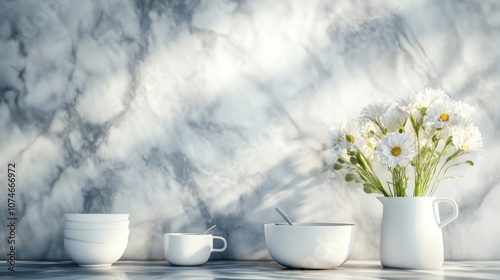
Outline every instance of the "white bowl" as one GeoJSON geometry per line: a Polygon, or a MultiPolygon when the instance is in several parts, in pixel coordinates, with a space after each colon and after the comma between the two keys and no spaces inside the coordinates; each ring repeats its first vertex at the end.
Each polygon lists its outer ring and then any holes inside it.
{"type": "Polygon", "coordinates": [[[64,243],[66,251],[69,257],[80,266],[85,267],[92,267],[109,266],[117,261],[124,253],[128,243],[128,239],[115,242],[105,243],[100,243],[88,242],[64,238],[64,243]]]}
{"type": "Polygon", "coordinates": [[[124,230],[103,230],[99,231],[79,230],[64,230],[64,237],[70,239],[78,240],[82,241],[91,242],[101,243],[106,242],[114,242],[126,239],[128,239],[129,233],[129,229],[124,230]]]}
{"type": "Polygon", "coordinates": [[[128,229],[129,223],[129,221],[112,222],[106,223],[98,223],[76,222],[71,222],[67,221],[69,222],[65,222],[64,227],[65,230],[86,230],[90,231],[109,230],[123,230],[128,229]]]}
{"type": "Polygon", "coordinates": [[[295,223],[291,226],[287,224],[276,224],[265,224],[265,237],[267,248],[272,258],[281,265],[291,268],[308,269],[331,269],[340,266],[350,257],[354,243],[355,237],[355,224],[315,223],[295,223]]]}
{"type": "Polygon", "coordinates": [[[64,214],[64,217],[66,221],[78,222],[112,222],[127,221],[129,218],[129,214],[64,214]]]}

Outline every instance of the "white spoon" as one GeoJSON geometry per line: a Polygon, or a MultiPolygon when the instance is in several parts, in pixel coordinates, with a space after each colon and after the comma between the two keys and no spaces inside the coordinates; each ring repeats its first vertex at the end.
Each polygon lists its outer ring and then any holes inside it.
{"type": "Polygon", "coordinates": [[[286,221],[290,226],[294,226],[293,225],[291,221],[287,215],[286,216],[285,212],[278,207],[277,206],[276,210],[286,221]]]}
{"type": "Polygon", "coordinates": [[[212,226],[203,232],[197,234],[204,234],[211,230],[212,229],[216,227],[216,225],[214,225],[212,226]]]}

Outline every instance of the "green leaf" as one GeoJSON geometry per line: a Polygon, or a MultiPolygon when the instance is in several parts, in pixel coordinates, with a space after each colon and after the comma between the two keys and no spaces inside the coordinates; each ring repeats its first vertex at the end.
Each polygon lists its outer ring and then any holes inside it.
{"type": "Polygon", "coordinates": [[[356,177],[356,175],[351,173],[349,173],[345,175],[345,180],[348,182],[353,181],[356,177]]]}
{"type": "Polygon", "coordinates": [[[343,158],[339,158],[338,157],[337,162],[341,164],[345,163],[345,160],[341,159],[343,158]]]}
{"type": "Polygon", "coordinates": [[[375,145],[374,147],[373,143],[369,142],[366,142],[366,145],[372,149],[370,150],[375,150],[375,145]]]}
{"type": "Polygon", "coordinates": [[[447,157],[445,162],[447,163],[453,159],[459,154],[459,150],[456,151],[451,155],[448,157],[447,157]]]}
{"type": "Polygon", "coordinates": [[[380,193],[374,186],[369,183],[365,183],[364,185],[363,183],[363,188],[364,192],[369,194],[374,193],[380,193]]]}
{"type": "Polygon", "coordinates": [[[451,136],[447,139],[446,144],[447,145],[451,145],[453,143],[452,138],[452,136],[451,136]]]}
{"type": "Polygon", "coordinates": [[[470,160],[467,160],[465,163],[469,164],[470,166],[474,166],[474,162],[470,160]]]}
{"type": "Polygon", "coordinates": [[[343,168],[343,165],[339,163],[335,163],[333,166],[334,171],[335,170],[339,170],[343,168]]]}
{"type": "Polygon", "coordinates": [[[357,159],[355,157],[351,157],[350,159],[350,163],[355,165],[359,163],[357,159]]]}

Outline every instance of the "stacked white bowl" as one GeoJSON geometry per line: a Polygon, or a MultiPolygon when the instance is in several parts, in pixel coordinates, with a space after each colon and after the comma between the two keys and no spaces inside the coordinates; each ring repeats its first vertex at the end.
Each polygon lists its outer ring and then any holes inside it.
{"type": "Polygon", "coordinates": [[[109,266],[117,261],[124,253],[128,243],[129,227],[129,214],[65,214],[64,235],[64,243],[66,251],[69,257],[80,266],[85,267],[94,267],[109,266]]]}

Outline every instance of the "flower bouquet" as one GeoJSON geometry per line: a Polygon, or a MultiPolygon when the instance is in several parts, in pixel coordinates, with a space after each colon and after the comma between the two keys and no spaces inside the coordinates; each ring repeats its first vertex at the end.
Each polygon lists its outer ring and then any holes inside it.
{"type": "Polygon", "coordinates": [[[354,181],[363,184],[365,193],[378,193],[388,197],[406,197],[410,180],[414,181],[413,196],[432,196],[443,179],[454,177],[448,175],[449,169],[462,164],[474,165],[466,156],[482,150],[482,137],[472,118],[475,108],[465,103],[454,100],[443,91],[427,88],[406,98],[394,101],[376,101],[362,109],[360,117],[330,128],[329,133],[329,150],[334,156],[331,166],[335,171],[344,172],[346,181],[354,181]]]}

